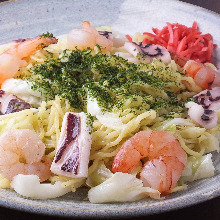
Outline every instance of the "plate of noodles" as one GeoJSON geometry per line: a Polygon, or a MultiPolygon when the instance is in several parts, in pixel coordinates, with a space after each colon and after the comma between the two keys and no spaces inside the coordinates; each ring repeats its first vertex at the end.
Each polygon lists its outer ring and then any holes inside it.
{"type": "Polygon", "coordinates": [[[0,205],[29,212],[60,216],[100,218],[108,216],[112,217],[145,215],[163,212],[188,206],[220,196],[220,157],[219,153],[220,129],[220,77],[218,69],[220,65],[220,27],[220,16],[199,7],[172,0],[166,1],[160,0],[86,1],[37,1],[20,0],[1,3],[0,73],[0,205]]]}

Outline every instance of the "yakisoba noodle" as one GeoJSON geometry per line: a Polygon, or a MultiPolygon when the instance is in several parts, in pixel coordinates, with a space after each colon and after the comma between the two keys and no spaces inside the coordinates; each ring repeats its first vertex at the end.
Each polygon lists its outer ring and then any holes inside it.
{"type": "MultiPolygon", "coordinates": [[[[192,161],[198,159],[202,164],[202,156],[210,152],[219,150],[219,141],[217,137],[219,133],[219,124],[215,127],[211,129],[207,129],[200,127],[183,114],[177,111],[173,115],[174,118],[182,118],[182,124],[172,123],[172,119],[166,119],[161,115],[168,113],[166,109],[157,111],[153,109],[147,104],[139,94],[135,97],[128,98],[123,104],[123,108],[115,108],[110,111],[94,117],[92,124],[92,144],[90,154],[90,161],[89,165],[88,178],[73,178],[52,174],[49,180],[52,184],[61,181],[63,187],[70,187],[74,193],[78,187],[85,186],[93,187],[103,182],[112,176],[111,167],[114,158],[123,143],[139,131],[148,130],[165,130],[170,132],[176,137],[184,151],[188,154],[188,158],[193,158],[192,161]],[[100,170],[104,171],[100,179],[96,177],[100,170]],[[165,125],[171,122],[168,126],[165,125]]],[[[63,118],[66,112],[77,112],[78,110],[72,107],[68,100],[58,96],[53,100],[46,100],[41,102],[37,108],[33,108],[6,115],[0,116],[0,134],[12,129],[32,129],[37,133],[46,146],[46,156],[52,160],[56,153],[56,148],[60,135],[63,118]]],[[[193,78],[181,74],[182,68],[172,60],[169,64],[165,64],[159,60],[155,60],[147,65],[140,65],[139,70],[145,72],[149,72],[153,70],[156,77],[162,77],[164,81],[167,81],[166,87],[170,92],[179,93],[177,97],[179,101],[184,101],[201,91],[201,88],[195,84],[193,78]]],[[[31,75],[30,69],[37,64],[42,64],[51,57],[58,59],[67,48],[67,37],[65,35],[60,37],[57,44],[52,44],[47,47],[36,52],[26,59],[27,65],[19,70],[18,75],[27,77],[31,75]]],[[[133,84],[133,89],[138,89],[150,95],[149,99],[155,99],[159,96],[163,99],[168,99],[167,93],[162,90],[155,89],[147,85],[133,84]]],[[[0,188],[10,188],[10,182],[2,174],[0,177],[0,188]]],[[[185,188],[184,177],[171,192],[174,192],[185,188]]],[[[125,48],[121,47],[113,47],[111,51],[118,52],[123,52],[122,56],[127,56],[125,48]]],[[[137,33],[133,38],[133,41],[138,43],[144,37],[137,33]]],[[[139,163],[133,173],[139,173],[142,165],[139,163]]],[[[99,48],[95,46],[91,54],[95,55],[99,52],[99,48]]],[[[141,63],[137,58],[136,63],[141,63]]]]}

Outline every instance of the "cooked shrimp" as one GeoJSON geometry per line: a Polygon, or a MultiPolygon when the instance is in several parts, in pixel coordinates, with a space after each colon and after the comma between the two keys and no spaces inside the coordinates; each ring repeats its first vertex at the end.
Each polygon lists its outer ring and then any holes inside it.
{"type": "Polygon", "coordinates": [[[85,20],[82,24],[82,29],[74,29],[69,33],[67,37],[68,45],[69,49],[75,49],[76,46],[79,49],[87,49],[88,47],[92,49],[98,44],[101,48],[102,52],[110,51],[113,45],[112,41],[106,37],[102,35],[100,35],[98,31],[93,27],[91,26],[90,22],[86,21],[85,20]]]}
{"type": "Polygon", "coordinates": [[[0,84],[6,80],[6,79],[13,78],[17,73],[20,67],[24,66],[27,64],[25,60],[22,59],[26,58],[38,50],[49,45],[53,43],[56,43],[58,41],[53,37],[48,37],[38,36],[38,37],[31,39],[29,39],[14,45],[0,55],[0,84]]]}
{"type": "Polygon", "coordinates": [[[124,143],[114,159],[112,167],[112,172],[120,172],[129,173],[138,163],[142,158],[148,157],[149,161],[145,163],[143,168],[140,174],[140,177],[144,184],[144,186],[150,187],[159,191],[164,194],[168,194],[176,185],[177,181],[178,181],[185,166],[187,158],[186,154],[176,139],[171,133],[163,131],[140,131],[124,143]]]}
{"type": "Polygon", "coordinates": [[[219,77],[220,79],[220,74],[216,71],[209,67],[201,63],[192,60],[188,60],[184,66],[184,70],[186,71],[187,75],[192,77],[197,85],[204,89],[210,88],[212,86],[220,86],[220,82],[219,77]]]}
{"type": "Polygon", "coordinates": [[[3,133],[0,137],[0,173],[4,176],[10,180],[12,180],[14,176],[18,174],[31,175],[31,174],[38,175],[41,181],[45,181],[49,178],[51,174],[50,170],[51,160],[43,156],[45,152],[45,147],[44,143],[40,140],[38,136],[34,131],[27,129],[14,129],[3,133]]]}

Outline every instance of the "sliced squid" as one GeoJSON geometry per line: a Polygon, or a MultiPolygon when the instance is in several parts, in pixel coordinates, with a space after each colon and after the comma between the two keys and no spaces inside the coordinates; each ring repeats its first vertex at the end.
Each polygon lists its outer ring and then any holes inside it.
{"type": "Polygon", "coordinates": [[[108,39],[113,40],[113,36],[112,32],[106,31],[98,31],[100,35],[101,35],[107,38],[108,39]]]}
{"type": "Polygon", "coordinates": [[[86,114],[82,112],[80,113],[67,112],[64,117],[62,125],[60,139],[57,148],[55,157],[51,166],[51,171],[56,174],[76,178],[88,177],[88,165],[89,161],[90,151],[92,140],[86,114]]]}
{"type": "Polygon", "coordinates": [[[192,120],[203,127],[207,129],[210,129],[216,126],[218,118],[216,113],[215,112],[210,110],[210,111],[212,113],[208,115],[206,115],[205,112],[209,111],[209,110],[204,110],[202,106],[194,102],[189,102],[184,106],[187,108],[189,108],[188,113],[188,114],[192,120]]]}
{"type": "Polygon", "coordinates": [[[164,63],[168,63],[171,61],[171,57],[170,54],[166,48],[162,46],[158,45],[151,44],[143,45],[142,43],[140,44],[139,45],[133,42],[125,42],[125,46],[124,44],[125,49],[135,57],[139,57],[138,56],[139,53],[142,59],[143,58],[146,63],[148,63],[152,62],[154,58],[159,59],[161,59],[164,63]]]}
{"type": "Polygon", "coordinates": [[[16,78],[11,78],[4,81],[1,86],[2,90],[3,90],[8,93],[16,95],[17,97],[35,107],[40,106],[40,105],[43,100],[42,93],[45,93],[42,91],[43,92],[36,91],[31,89],[33,84],[32,82],[16,78]]]}
{"type": "Polygon", "coordinates": [[[216,126],[217,124],[218,119],[217,115],[215,111],[220,109],[220,87],[215,87],[203,91],[193,97],[196,99],[196,102],[190,102],[186,103],[185,108],[189,108],[188,113],[191,119],[200,125],[207,129],[210,129],[216,126]]]}
{"type": "Polygon", "coordinates": [[[0,114],[7,114],[20,111],[22,110],[31,108],[31,105],[29,103],[25,102],[17,97],[16,95],[10,94],[4,91],[5,90],[0,90],[0,114]]]}

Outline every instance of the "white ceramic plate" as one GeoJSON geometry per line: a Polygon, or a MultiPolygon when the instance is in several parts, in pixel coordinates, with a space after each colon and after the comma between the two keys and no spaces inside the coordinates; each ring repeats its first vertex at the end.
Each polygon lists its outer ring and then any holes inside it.
{"type": "MultiPolygon", "coordinates": [[[[178,22],[188,26],[192,25],[193,21],[197,21],[202,32],[205,33],[210,32],[214,37],[214,42],[220,45],[220,16],[201,8],[184,3],[172,0],[123,0],[119,1],[115,0],[110,1],[106,0],[82,0],[78,1],[66,0],[37,0],[33,1],[29,0],[18,0],[0,4],[0,43],[5,43],[15,39],[33,37],[48,31],[54,33],[55,36],[66,33],[72,29],[80,27],[82,21],[87,20],[91,21],[92,25],[97,26],[107,25],[120,32],[126,34],[132,34],[138,31],[151,31],[152,26],[160,28],[164,26],[167,21],[171,23],[178,22]]],[[[165,200],[159,201],[148,199],[130,203],[104,204],[91,204],[85,200],[86,196],[86,189],[79,190],[77,193],[71,193],[61,198],[44,201],[24,199],[11,190],[0,190],[0,205],[7,207],[23,210],[35,213],[63,216],[99,218],[103,217],[130,216],[137,216],[163,212],[192,205],[216,197],[220,195],[220,155],[214,153],[214,162],[216,169],[214,177],[208,179],[197,181],[189,185],[187,190],[167,196],[165,200]]],[[[214,60],[220,68],[220,51],[218,48],[214,55],[214,60]]]]}

